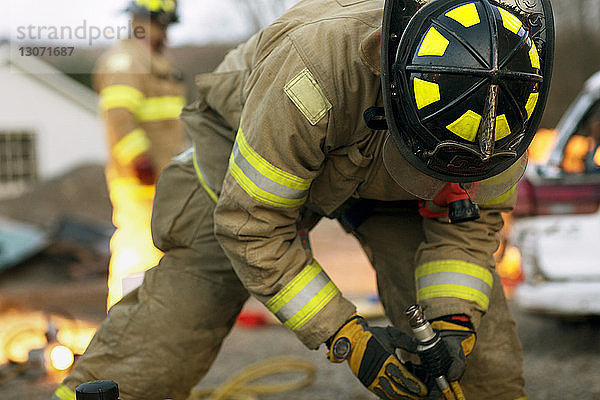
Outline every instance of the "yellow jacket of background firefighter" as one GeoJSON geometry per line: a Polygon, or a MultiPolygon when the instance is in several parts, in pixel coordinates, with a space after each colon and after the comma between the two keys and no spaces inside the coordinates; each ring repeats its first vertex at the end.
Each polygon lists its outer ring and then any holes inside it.
{"type": "Polygon", "coordinates": [[[183,127],[178,118],[185,101],[185,87],[169,59],[164,54],[152,51],[149,46],[136,39],[128,39],[120,42],[101,57],[94,72],[94,85],[100,96],[100,108],[105,121],[107,140],[110,151],[110,159],[106,169],[106,174],[113,210],[113,222],[118,229],[111,241],[108,308],[120,299],[123,292],[127,292],[140,283],[143,271],[157,262],[161,254],[151,243],[150,222],[154,185],[141,183],[134,172],[133,161],[142,154],[147,154],[150,162],[157,173],[177,154],[185,148],[186,143],[183,127]]]}
{"type": "Polygon", "coordinates": [[[165,253],[159,265],[147,272],[143,285],[113,307],[92,342],[56,395],[64,400],[78,383],[95,379],[113,379],[119,384],[122,399],[183,399],[208,370],[249,294],[263,302],[308,348],[316,349],[335,333],[355,311],[354,305],[343,296],[299,237],[299,229],[310,229],[323,216],[337,219],[357,237],[376,271],[380,297],[392,324],[408,332],[404,309],[418,300],[430,319],[449,314],[468,314],[477,329],[477,343],[461,383],[468,399],[514,400],[524,398],[520,346],[494,266],[493,254],[498,245],[497,233],[503,224],[500,212],[511,208],[515,196],[510,193],[482,207],[480,220],[450,225],[445,218],[422,218],[418,211],[417,198],[403,190],[388,174],[381,158],[382,146],[388,132],[369,129],[362,118],[365,109],[382,104],[379,65],[382,1],[308,0],[299,3],[278,20],[229,53],[213,73],[197,76],[198,98],[181,113],[195,146],[168,165],[159,179],[153,217],[153,233],[156,245],[165,253]]]}

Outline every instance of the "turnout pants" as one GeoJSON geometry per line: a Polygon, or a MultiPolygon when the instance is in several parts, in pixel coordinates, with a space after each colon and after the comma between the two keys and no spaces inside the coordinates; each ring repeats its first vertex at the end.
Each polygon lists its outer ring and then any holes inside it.
{"type": "MultiPolygon", "coordinates": [[[[122,400],[186,399],[189,391],[205,374],[214,360],[223,340],[230,330],[248,295],[213,235],[213,212],[215,203],[201,186],[189,154],[173,161],[163,172],[158,182],[152,225],[155,242],[165,253],[158,265],[147,271],[142,286],[127,295],[111,309],[85,353],[63,383],[72,390],[80,383],[96,379],[110,379],[118,382],[122,400]]],[[[408,331],[403,310],[415,301],[413,254],[423,237],[420,217],[412,202],[408,208],[378,206],[367,220],[355,232],[376,270],[380,296],[389,317],[395,325],[408,331]]],[[[470,357],[466,374],[462,383],[468,399],[514,400],[524,396],[521,366],[521,351],[514,322],[508,311],[499,281],[496,275],[489,313],[483,317],[478,334],[476,349],[470,357]]]]}

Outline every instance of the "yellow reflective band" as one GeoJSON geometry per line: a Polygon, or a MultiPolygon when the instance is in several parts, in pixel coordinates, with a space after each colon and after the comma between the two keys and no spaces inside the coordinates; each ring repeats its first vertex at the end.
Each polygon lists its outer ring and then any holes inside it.
{"type": "Polygon", "coordinates": [[[414,88],[415,98],[418,110],[426,106],[436,102],[440,100],[440,96],[439,85],[434,82],[429,82],[418,78],[414,78],[413,82],[414,88]]]}
{"type": "Polygon", "coordinates": [[[295,277],[281,290],[266,303],[265,305],[271,312],[276,313],[291,299],[303,289],[306,285],[309,282],[322,271],[322,267],[315,260],[312,263],[308,265],[295,277]]]}
{"type": "Polygon", "coordinates": [[[138,110],[144,99],[144,96],[142,92],[133,87],[125,85],[113,85],[105,88],[100,92],[99,97],[100,97],[99,104],[101,111],[105,111],[116,108],[125,108],[135,114],[138,110]]]}
{"type": "Polygon", "coordinates": [[[495,206],[503,203],[510,199],[513,196],[517,189],[518,181],[516,184],[512,186],[509,190],[504,193],[496,198],[489,201],[485,203],[481,203],[481,206],[495,206]]]}
{"type": "Polygon", "coordinates": [[[475,140],[478,130],[480,122],[482,117],[478,114],[470,110],[469,110],[460,117],[455,121],[450,124],[446,127],[449,131],[462,138],[471,142],[475,140]]]}
{"type": "Polygon", "coordinates": [[[60,384],[54,394],[55,397],[61,400],[75,400],[76,396],[74,392],[69,389],[66,385],[62,384],[60,384]]]}
{"type": "Polygon", "coordinates": [[[308,195],[308,190],[312,180],[298,177],[282,170],[269,163],[249,146],[240,127],[229,162],[229,170],[231,174],[248,195],[260,202],[277,207],[295,207],[304,203],[308,195]]]}
{"type": "Polygon", "coordinates": [[[528,99],[525,107],[528,115],[528,119],[530,118],[536,106],[539,97],[539,93],[531,93],[528,99]]]}
{"type": "Polygon", "coordinates": [[[199,166],[197,161],[195,148],[194,148],[192,156],[194,168],[199,179],[201,185],[214,202],[217,203],[218,201],[218,197],[215,193],[210,187],[207,183],[205,179],[199,166]]]}
{"type": "Polygon", "coordinates": [[[443,56],[449,44],[449,41],[433,27],[430,27],[420,46],[418,51],[417,56],[443,56]]]}
{"type": "Polygon", "coordinates": [[[284,323],[284,325],[293,331],[299,329],[303,326],[319,312],[340,291],[333,282],[329,281],[319,292],[316,296],[311,299],[298,313],[284,323]]]}
{"type": "Polygon", "coordinates": [[[524,396],[516,399],[514,400],[527,400],[527,398],[528,397],[524,396]]]}
{"type": "Polygon", "coordinates": [[[308,265],[281,290],[264,305],[278,317],[285,326],[292,330],[296,330],[300,328],[304,325],[320,311],[340,291],[322,269],[318,262],[314,261],[308,265]]]}
{"type": "Polygon", "coordinates": [[[540,69],[540,62],[539,55],[537,49],[535,45],[532,40],[531,44],[531,48],[529,52],[529,55],[532,67],[536,69],[540,69]]]}
{"type": "Polygon", "coordinates": [[[418,290],[417,293],[417,302],[428,299],[442,297],[454,297],[469,301],[473,301],[486,310],[489,306],[489,297],[483,293],[474,289],[460,285],[448,284],[441,284],[439,285],[426,287],[418,290]]]}
{"type": "Polygon", "coordinates": [[[495,140],[497,141],[507,136],[511,133],[510,127],[508,123],[507,118],[505,114],[496,117],[495,134],[495,140]]]}
{"type": "Polygon", "coordinates": [[[185,98],[178,96],[165,96],[161,97],[153,97],[147,98],[141,103],[136,115],[139,121],[144,122],[148,122],[173,119],[178,119],[182,109],[185,104],[185,98]]]}
{"type": "Polygon", "coordinates": [[[490,271],[478,265],[458,260],[439,260],[420,265],[415,271],[415,278],[417,285],[417,301],[438,297],[454,297],[475,302],[485,309],[487,309],[489,302],[489,298],[493,284],[493,277],[490,271]]]}
{"type": "Polygon", "coordinates": [[[515,34],[519,34],[518,33],[522,26],[522,22],[515,16],[509,12],[500,7],[497,7],[500,13],[504,27],[515,34]]]}
{"type": "Polygon", "coordinates": [[[123,165],[127,165],[139,155],[149,150],[151,143],[143,129],[138,128],[124,136],[112,149],[113,155],[117,161],[123,165]]]}
{"type": "Polygon", "coordinates": [[[475,25],[479,23],[480,21],[479,15],[476,7],[474,3],[469,3],[455,8],[445,14],[449,18],[453,19],[465,27],[470,27],[475,25]]]}

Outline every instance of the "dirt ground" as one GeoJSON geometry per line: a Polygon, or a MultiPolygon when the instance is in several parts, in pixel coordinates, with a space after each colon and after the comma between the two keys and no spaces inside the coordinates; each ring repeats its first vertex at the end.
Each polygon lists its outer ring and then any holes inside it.
{"type": "MultiPolygon", "coordinates": [[[[523,346],[526,386],[530,400],[562,399],[593,400],[600,399],[600,321],[592,320],[568,322],[525,314],[513,308],[523,346]]],[[[106,258],[82,254],[73,254],[73,249],[63,244],[51,247],[22,266],[0,274],[0,332],[7,310],[18,308],[26,312],[43,310],[64,313],[97,325],[103,319],[106,293],[106,258]]],[[[325,360],[325,350],[309,351],[287,329],[271,324],[253,327],[237,324],[227,339],[212,369],[198,386],[203,388],[222,385],[236,373],[254,363],[274,357],[287,356],[298,357],[311,363],[316,370],[316,376],[311,385],[304,389],[277,395],[260,396],[262,400],[276,399],[299,400],[341,400],[376,399],[352,375],[346,365],[334,365],[325,360]]],[[[381,313],[374,303],[368,300],[375,292],[374,275],[356,241],[342,230],[334,221],[324,220],[311,234],[313,251],[336,283],[347,296],[355,299],[365,314],[376,316],[381,313]]],[[[0,400],[49,400],[58,380],[31,372],[6,381],[0,377],[0,400]]],[[[51,201],[39,205],[46,210],[28,213],[25,202],[0,203],[0,213],[12,212],[27,216],[33,222],[43,219],[46,223],[62,213],[69,204],[55,194],[47,193],[51,201]]],[[[101,185],[101,170],[94,169],[76,173],[76,179],[86,182],[87,187],[101,185]]],[[[107,220],[111,212],[104,210],[90,211],[97,220],[107,220]]],[[[263,307],[256,303],[249,303],[247,310],[262,313],[263,307]]],[[[55,186],[75,190],[73,185],[58,181],[55,186]]],[[[381,325],[387,324],[384,318],[374,318],[371,323],[381,325]]],[[[95,207],[107,207],[107,197],[103,197],[95,207]]],[[[78,214],[85,213],[85,207],[79,207],[78,214]]],[[[298,375],[286,375],[282,378],[298,378],[298,375]]]]}

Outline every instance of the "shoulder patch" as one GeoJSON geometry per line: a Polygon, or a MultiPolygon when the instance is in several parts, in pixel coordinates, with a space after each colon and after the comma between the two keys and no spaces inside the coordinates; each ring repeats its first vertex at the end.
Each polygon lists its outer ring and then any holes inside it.
{"type": "Polygon", "coordinates": [[[131,68],[132,64],[132,60],[130,55],[122,53],[118,53],[120,54],[115,54],[111,56],[107,59],[106,65],[107,65],[108,72],[126,72],[131,68]]]}
{"type": "Polygon", "coordinates": [[[312,125],[316,125],[326,114],[332,107],[332,105],[325,96],[322,90],[309,70],[306,68],[285,85],[284,90],[286,94],[292,101],[312,125]]]}

